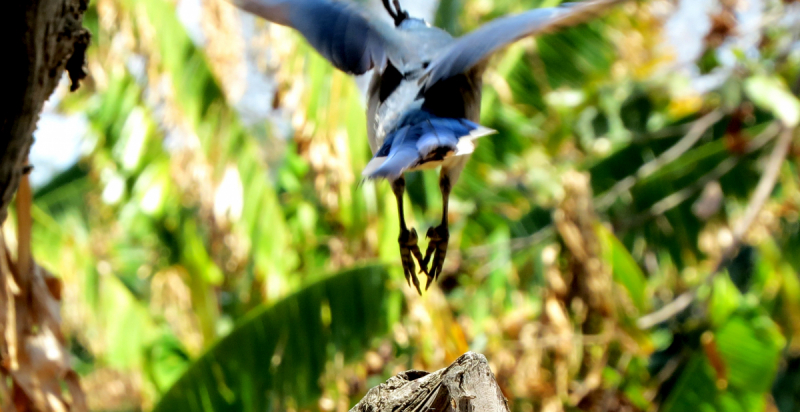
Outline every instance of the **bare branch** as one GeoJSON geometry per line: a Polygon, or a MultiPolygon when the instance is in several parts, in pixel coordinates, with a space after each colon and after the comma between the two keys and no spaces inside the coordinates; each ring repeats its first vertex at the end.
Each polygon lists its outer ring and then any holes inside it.
{"type": "MultiPolygon", "coordinates": [[[[655,217],[662,215],[668,211],[679,205],[701,190],[708,183],[720,178],[729,172],[740,162],[743,156],[727,158],[713,169],[701,177],[693,184],[675,192],[653,204],[648,210],[640,214],[634,216],[627,221],[623,223],[623,228],[627,228],[638,225],[655,217]]],[[[776,122],[771,124],[756,137],[750,143],[746,149],[745,154],[750,154],[761,148],[774,138],[781,128],[780,124],[776,122]]]]}
{"type": "Polygon", "coordinates": [[[664,322],[672,318],[690,306],[696,296],[694,290],[683,293],[675,299],[656,311],[641,317],[637,321],[637,326],[641,329],[649,329],[654,326],[664,322]]]}
{"type": "Polygon", "coordinates": [[[524,237],[515,238],[508,241],[496,244],[491,244],[476,246],[467,249],[466,257],[476,259],[483,258],[488,256],[499,248],[506,250],[516,251],[524,249],[541,242],[548,238],[554,234],[554,229],[552,224],[548,224],[532,234],[524,237]]]}
{"type": "MultiPolygon", "coordinates": [[[[639,168],[637,172],[619,181],[611,188],[594,199],[595,209],[600,211],[607,209],[620,194],[634,186],[636,182],[651,175],[665,165],[675,160],[692,147],[705,133],[708,129],[721,119],[724,114],[721,110],[715,110],[692,122],[688,128],[687,133],[682,139],[656,159],[645,164],[639,168]]],[[[536,232],[528,236],[512,239],[501,244],[474,246],[466,252],[468,258],[477,259],[484,258],[500,247],[514,251],[521,250],[543,241],[554,234],[552,224],[543,227],[536,232]]],[[[687,128],[687,126],[683,125],[669,130],[669,134],[687,128]]],[[[722,171],[723,175],[728,172],[729,168],[722,171]]],[[[655,136],[659,139],[664,136],[655,136]]],[[[671,203],[676,199],[670,199],[671,203]]]]}
{"type": "Polygon", "coordinates": [[[735,243],[739,243],[747,230],[748,230],[763,207],[773,190],[782,164],[787,155],[794,133],[796,129],[785,128],[782,132],[776,145],[769,158],[763,174],[752,196],[747,208],[744,216],[735,226],[733,232],[735,243]]]}
{"type": "Polygon", "coordinates": [[[653,174],[665,165],[670,163],[677,159],[694,145],[706,132],[713,125],[722,118],[723,114],[721,110],[714,110],[694,122],[685,136],[674,145],[655,159],[643,165],[633,174],[619,181],[611,188],[602,194],[597,196],[595,200],[596,209],[607,209],[620,194],[630,189],[639,181],[653,174]]]}

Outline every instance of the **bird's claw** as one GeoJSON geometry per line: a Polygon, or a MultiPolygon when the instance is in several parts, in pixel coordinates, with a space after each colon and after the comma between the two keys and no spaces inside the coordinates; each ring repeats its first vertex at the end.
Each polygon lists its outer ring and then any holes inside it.
{"type": "Polygon", "coordinates": [[[446,256],[449,237],[449,231],[446,225],[442,225],[429,228],[426,235],[429,241],[425,256],[421,264],[427,267],[432,256],[433,261],[427,273],[426,291],[434,279],[435,281],[441,273],[446,256]]]}
{"type": "Polygon", "coordinates": [[[416,269],[414,259],[420,264],[421,272],[424,272],[428,277],[427,263],[423,263],[423,258],[420,250],[418,246],[418,236],[416,231],[413,227],[411,230],[402,230],[398,239],[400,247],[400,251],[404,274],[408,284],[412,281],[418,292],[421,296],[421,291],[419,282],[416,276],[416,269]]]}

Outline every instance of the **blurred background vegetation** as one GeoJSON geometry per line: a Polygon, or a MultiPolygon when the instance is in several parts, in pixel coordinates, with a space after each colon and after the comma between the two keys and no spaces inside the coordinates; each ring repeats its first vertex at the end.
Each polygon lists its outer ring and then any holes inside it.
{"type": "MultiPolygon", "coordinates": [[[[482,123],[500,132],[482,140],[450,199],[451,242],[443,278],[421,297],[405,284],[399,264],[397,211],[387,183],[361,184],[360,173],[369,159],[363,93],[367,79],[352,79],[334,70],[292,31],[245,16],[223,0],[95,0],[84,19],[94,38],[88,55],[90,78],[76,94],[58,90],[42,117],[33,154],[33,254],[38,262],[62,280],[62,328],[92,411],[347,410],[371,388],[404,369],[437,370],[468,350],[484,353],[514,411],[800,411],[800,144],[796,127],[800,118],[800,3],[790,0],[633,1],[586,25],[519,42],[495,58],[485,79],[482,123]]],[[[558,4],[559,0],[403,0],[403,6],[458,35],[506,13],[558,4]]],[[[419,232],[437,222],[441,204],[435,172],[408,176],[407,211],[419,232]]],[[[3,231],[9,245],[17,240],[13,212],[3,231]]]]}

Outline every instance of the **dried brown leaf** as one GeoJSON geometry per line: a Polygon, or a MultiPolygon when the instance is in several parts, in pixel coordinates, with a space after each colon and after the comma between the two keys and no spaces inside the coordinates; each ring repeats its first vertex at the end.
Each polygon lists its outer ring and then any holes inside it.
{"type": "Polygon", "coordinates": [[[66,342],[61,330],[60,306],[61,282],[33,261],[31,253],[31,193],[25,176],[17,194],[18,238],[18,259],[14,262],[0,232],[0,318],[0,331],[3,338],[0,342],[0,390],[3,410],[60,412],[88,410],[75,373],[71,368],[66,342]],[[71,400],[65,399],[62,384],[66,384],[71,400]]]}

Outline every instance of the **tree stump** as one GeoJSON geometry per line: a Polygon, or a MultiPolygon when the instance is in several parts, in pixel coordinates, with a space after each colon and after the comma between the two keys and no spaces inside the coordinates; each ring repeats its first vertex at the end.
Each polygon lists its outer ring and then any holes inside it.
{"type": "Polygon", "coordinates": [[[411,370],[400,373],[370,390],[362,400],[349,411],[351,412],[389,412],[393,411],[446,412],[509,412],[508,404],[498,385],[486,359],[482,354],[467,352],[449,366],[433,373],[415,370],[411,370]]]}

